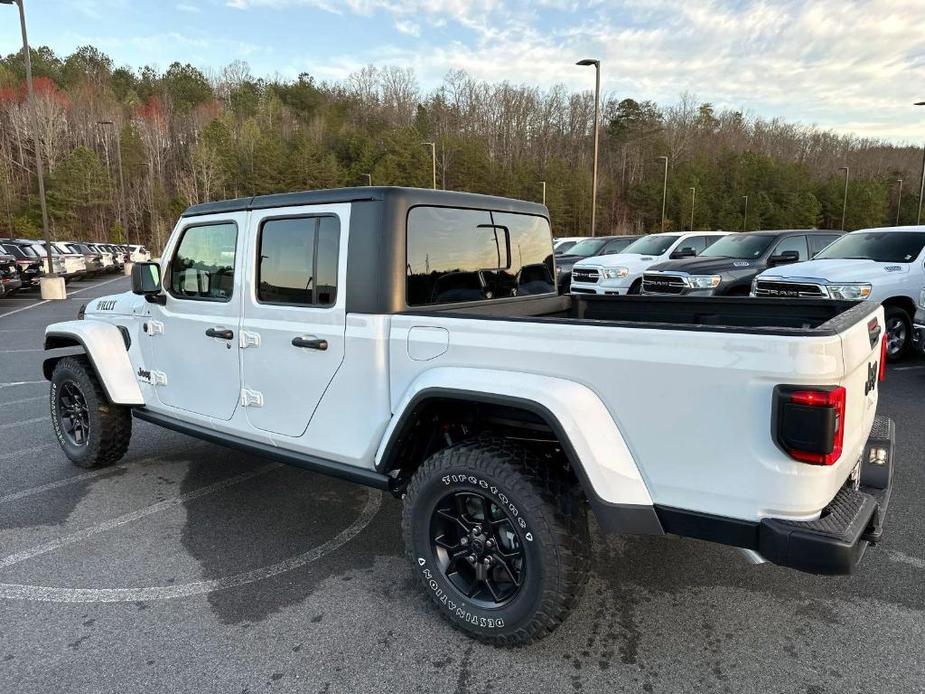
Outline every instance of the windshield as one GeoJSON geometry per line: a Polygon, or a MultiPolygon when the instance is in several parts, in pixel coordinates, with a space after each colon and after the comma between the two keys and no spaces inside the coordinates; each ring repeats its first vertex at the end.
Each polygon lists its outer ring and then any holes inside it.
{"type": "MultiPolygon", "coordinates": [[[[33,244],[31,247],[36,254],[41,257],[47,255],[47,252],[44,246],[40,244],[33,244]]],[[[52,245],[52,255],[59,255],[56,249],[52,245]]]]}
{"type": "Polygon", "coordinates": [[[681,237],[678,235],[653,235],[641,238],[628,245],[623,251],[623,253],[631,253],[645,255],[662,255],[669,249],[672,244],[681,237]]]}
{"type": "Polygon", "coordinates": [[[835,241],[816,255],[816,259],[867,259],[879,262],[907,263],[913,261],[920,253],[925,243],[925,233],[917,232],[854,232],[846,235],[835,241]]]}
{"type": "Polygon", "coordinates": [[[775,238],[763,235],[739,234],[730,234],[720,239],[700,253],[700,257],[726,257],[736,259],[754,259],[760,257],[767,249],[775,238]]]}
{"type": "Polygon", "coordinates": [[[596,256],[607,241],[603,239],[587,239],[577,243],[568,250],[564,255],[570,255],[584,257],[596,256]]]}

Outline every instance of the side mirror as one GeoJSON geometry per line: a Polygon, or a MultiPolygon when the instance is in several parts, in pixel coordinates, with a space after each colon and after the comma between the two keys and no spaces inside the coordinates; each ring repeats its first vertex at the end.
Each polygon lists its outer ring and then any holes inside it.
{"type": "Polygon", "coordinates": [[[769,266],[777,266],[799,262],[799,255],[798,251],[792,250],[782,251],[781,254],[771,256],[768,260],[769,266]]]}
{"type": "Polygon", "coordinates": [[[678,259],[696,256],[696,252],[694,248],[690,247],[684,247],[674,251],[670,256],[671,259],[678,259]]]}
{"type": "Polygon", "coordinates": [[[161,293],[161,278],[160,267],[157,263],[149,262],[141,262],[135,264],[132,269],[131,278],[131,289],[134,294],[143,295],[155,295],[161,293]]]}

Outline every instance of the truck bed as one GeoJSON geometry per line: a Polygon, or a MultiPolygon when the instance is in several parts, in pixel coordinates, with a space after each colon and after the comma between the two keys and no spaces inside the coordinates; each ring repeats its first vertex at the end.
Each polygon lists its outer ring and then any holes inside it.
{"type": "Polygon", "coordinates": [[[875,309],[876,303],[802,299],[796,302],[748,297],[713,297],[589,296],[539,297],[531,300],[525,297],[411,311],[407,312],[416,315],[455,315],[473,318],[575,323],[593,323],[636,328],[785,335],[833,335],[841,332],[875,309]]]}

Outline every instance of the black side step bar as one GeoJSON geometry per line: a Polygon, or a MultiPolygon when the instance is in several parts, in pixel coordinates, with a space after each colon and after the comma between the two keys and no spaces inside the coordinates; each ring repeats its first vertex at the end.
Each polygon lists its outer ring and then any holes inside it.
{"type": "Polygon", "coordinates": [[[390,490],[393,481],[391,477],[375,471],[283,449],[265,444],[244,439],[186,422],[140,407],[132,408],[133,416],[138,419],[213,443],[239,450],[282,463],[383,490],[390,490]]]}

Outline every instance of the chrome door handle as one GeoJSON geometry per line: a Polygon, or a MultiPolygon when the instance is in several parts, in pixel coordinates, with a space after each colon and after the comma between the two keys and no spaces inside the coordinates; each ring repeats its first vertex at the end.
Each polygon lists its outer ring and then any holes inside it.
{"type": "Polygon", "coordinates": [[[328,342],[326,340],[309,336],[300,336],[292,339],[291,343],[294,347],[313,349],[323,351],[327,350],[328,346],[328,342]]]}

